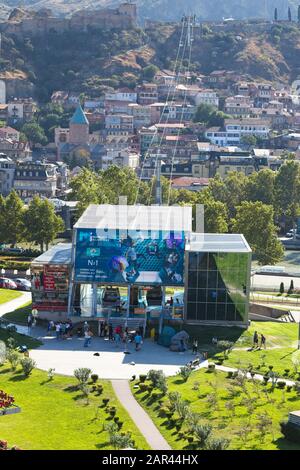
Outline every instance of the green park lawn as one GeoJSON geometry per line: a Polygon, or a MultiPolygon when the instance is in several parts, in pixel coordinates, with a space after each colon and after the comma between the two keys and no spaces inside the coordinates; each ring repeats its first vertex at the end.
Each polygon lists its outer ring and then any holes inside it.
{"type": "Polygon", "coordinates": [[[21,307],[11,312],[9,312],[3,315],[2,318],[7,321],[18,324],[23,325],[23,324],[27,325],[27,318],[32,309],[32,305],[30,301],[21,307]]]}
{"type": "Polygon", "coordinates": [[[103,430],[103,424],[110,422],[108,415],[102,405],[102,398],[110,398],[109,405],[117,408],[116,416],[124,423],[121,432],[131,431],[137,449],[149,449],[148,445],[126,412],[115,397],[111,384],[107,381],[97,382],[103,385],[103,392],[99,397],[91,392],[88,405],[76,386],[78,382],[75,378],[56,375],[50,382],[46,373],[35,369],[29,377],[25,379],[19,367],[14,374],[10,370],[7,363],[0,367],[0,388],[15,397],[15,403],[23,409],[20,413],[6,416],[0,416],[0,438],[8,441],[9,445],[16,445],[23,449],[35,450],[39,449],[46,450],[94,450],[109,449],[108,432],[103,430]]]}
{"type": "MultiPolygon", "coordinates": [[[[42,343],[38,340],[29,336],[12,332],[10,332],[3,328],[0,328],[0,341],[8,342],[6,341],[10,338],[12,338],[15,340],[16,346],[20,346],[25,345],[29,349],[34,349],[40,346],[42,343]]],[[[1,381],[0,379],[0,383],[1,385],[1,381]]]]}
{"type": "Polygon", "coordinates": [[[299,325],[295,323],[273,322],[258,322],[252,321],[250,326],[247,330],[235,327],[204,327],[188,325],[184,325],[184,329],[188,332],[191,338],[197,338],[200,352],[208,352],[208,356],[211,360],[216,362],[223,359],[223,353],[212,344],[213,336],[219,340],[226,340],[235,344],[227,359],[223,360],[223,365],[239,368],[248,368],[251,364],[254,369],[263,374],[269,370],[268,365],[273,366],[273,371],[282,376],[286,375],[285,369],[290,369],[288,375],[290,379],[297,379],[299,374],[295,371],[292,359],[293,355],[297,353],[298,330],[299,325]],[[257,331],[260,337],[261,332],[266,338],[267,350],[251,350],[254,331],[257,331]]]}
{"type": "MultiPolygon", "coordinates": [[[[229,449],[236,450],[256,450],[261,449],[270,450],[283,449],[290,450],[295,449],[300,450],[300,445],[287,441],[281,433],[279,423],[287,418],[289,411],[300,409],[300,397],[295,390],[287,391],[276,388],[272,389],[271,383],[266,386],[257,381],[246,380],[244,390],[233,378],[228,378],[226,373],[218,371],[212,372],[202,369],[192,373],[187,382],[183,381],[180,375],[168,378],[168,392],[179,392],[182,399],[189,403],[191,411],[200,414],[200,424],[208,424],[213,427],[212,434],[213,438],[225,438],[229,440],[229,449]],[[271,421],[270,426],[264,426],[265,436],[263,436],[258,427],[265,412],[271,421]],[[215,405],[210,401],[213,394],[215,398],[215,405]],[[227,408],[229,403],[231,408],[227,408]]],[[[159,391],[154,390],[150,396],[148,391],[142,392],[132,386],[132,390],[139,402],[149,414],[161,432],[173,449],[186,449],[199,448],[196,443],[192,444],[187,441],[189,422],[188,418],[179,430],[175,428],[179,417],[176,412],[171,416],[166,417],[164,411],[168,402],[168,397],[164,394],[158,395],[159,391]]]]}
{"type": "MultiPolygon", "coordinates": [[[[269,370],[269,366],[273,366],[273,371],[277,373],[282,377],[286,376],[294,380],[299,378],[298,373],[295,369],[292,359],[297,355],[300,359],[300,354],[297,350],[298,332],[299,325],[294,323],[266,322],[251,322],[251,326],[239,337],[235,343],[233,350],[229,353],[228,358],[222,363],[225,365],[240,368],[247,368],[251,365],[258,372],[263,374],[269,370]],[[261,332],[266,338],[266,350],[252,350],[252,339],[255,330],[260,336],[261,332]],[[291,369],[287,373],[285,369],[291,369]]],[[[212,359],[218,359],[223,357],[223,354],[219,352],[212,359]]]]}
{"type": "Polygon", "coordinates": [[[0,304],[6,303],[19,297],[23,294],[22,293],[18,291],[7,289],[0,289],[0,304]]]}

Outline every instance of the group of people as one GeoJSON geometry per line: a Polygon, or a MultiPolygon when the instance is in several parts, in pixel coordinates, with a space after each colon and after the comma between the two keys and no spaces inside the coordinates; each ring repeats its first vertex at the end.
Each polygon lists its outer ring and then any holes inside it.
{"type": "Polygon", "coordinates": [[[262,334],[260,334],[260,346],[259,343],[259,336],[257,331],[255,331],[253,337],[253,349],[262,349],[262,348],[266,349],[266,337],[262,334]]]}
{"type": "Polygon", "coordinates": [[[57,340],[61,339],[65,339],[71,336],[71,331],[73,327],[73,325],[71,321],[63,322],[55,322],[51,320],[48,323],[47,332],[49,333],[53,331],[55,331],[56,338],[57,340]]]}
{"type": "MultiPolygon", "coordinates": [[[[105,321],[100,323],[100,337],[108,338],[110,342],[114,342],[118,348],[121,343],[126,345],[129,341],[130,343],[135,342],[135,350],[139,351],[143,342],[143,336],[144,334],[143,327],[140,327],[138,331],[130,332],[127,326],[124,330],[120,325],[114,328],[113,328],[112,324],[105,321]]],[[[84,335],[85,341],[84,346],[86,347],[90,345],[93,334],[90,330],[89,326],[87,322],[85,322],[83,327],[84,331],[84,335]]]]}

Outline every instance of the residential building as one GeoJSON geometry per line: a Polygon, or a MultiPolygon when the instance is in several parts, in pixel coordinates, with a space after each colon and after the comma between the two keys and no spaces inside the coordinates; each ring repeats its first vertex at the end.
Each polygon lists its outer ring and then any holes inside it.
{"type": "Polygon", "coordinates": [[[20,123],[24,123],[32,121],[35,113],[37,109],[36,103],[34,102],[32,98],[16,99],[16,98],[12,101],[8,102],[7,119],[8,124],[13,126],[15,124],[20,123]]]}
{"type": "Polygon", "coordinates": [[[132,152],[129,148],[125,149],[117,150],[112,148],[108,148],[106,154],[102,158],[102,169],[106,169],[112,165],[116,165],[120,167],[128,167],[134,170],[139,166],[139,154],[132,152]]]}
{"type": "Polygon", "coordinates": [[[137,102],[142,105],[147,105],[155,103],[158,101],[158,89],[157,84],[153,83],[144,83],[143,85],[139,85],[137,88],[137,102]]]}
{"type": "Polygon", "coordinates": [[[133,116],[125,114],[110,114],[105,116],[105,125],[106,131],[108,136],[127,136],[133,133],[133,116]]]}
{"type": "Polygon", "coordinates": [[[270,126],[270,122],[266,119],[253,119],[243,119],[237,120],[231,119],[225,120],[224,128],[216,127],[209,128],[205,133],[205,137],[209,139],[211,143],[222,146],[235,145],[239,145],[242,141],[243,136],[253,135],[257,138],[263,139],[267,139],[269,135],[271,127],[270,126]]]}
{"type": "Polygon", "coordinates": [[[224,112],[230,115],[239,117],[248,116],[250,116],[249,115],[251,111],[251,103],[250,98],[249,96],[239,95],[235,95],[237,96],[232,96],[225,99],[224,112]]]}
{"type": "Polygon", "coordinates": [[[0,139],[10,139],[16,142],[19,142],[20,134],[20,132],[13,128],[9,126],[5,126],[7,127],[1,127],[0,130],[0,139]]]}
{"type": "Polygon", "coordinates": [[[13,187],[22,199],[32,198],[35,195],[43,196],[47,198],[53,197],[56,195],[57,187],[57,169],[56,165],[52,164],[37,162],[16,162],[14,181],[13,187]]]}
{"type": "Polygon", "coordinates": [[[15,170],[15,163],[3,153],[1,153],[0,156],[0,195],[6,196],[9,194],[13,187],[14,176],[15,170]]]}
{"type": "Polygon", "coordinates": [[[152,123],[152,108],[148,105],[143,105],[134,103],[130,103],[128,107],[129,112],[133,117],[133,126],[134,130],[138,130],[143,127],[147,127],[154,123],[153,121],[152,123]]]}
{"type": "Polygon", "coordinates": [[[185,189],[191,191],[200,191],[208,186],[209,182],[209,178],[204,178],[194,177],[184,176],[182,177],[177,177],[173,179],[171,184],[173,189],[185,189]]]}
{"type": "Polygon", "coordinates": [[[137,94],[136,92],[129,89],[120,89],[116,91],[111,93],[106,93],[105,96],[105,101],[123,101],[136,103],[137,101],[137,94]]]}
{"type": "Polygon", "coordinates": [[[32,151],[28,142],[15,141],[10,139],[0,138],[0,153],[2,152],[6,154],[7,156],[8,157],[15,161],[18,160],[30,160],[32,156],[32,151]]]}

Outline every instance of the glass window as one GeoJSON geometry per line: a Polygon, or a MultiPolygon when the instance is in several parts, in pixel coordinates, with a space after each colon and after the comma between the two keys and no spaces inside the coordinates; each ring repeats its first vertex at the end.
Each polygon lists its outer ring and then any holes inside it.
{"type": "Polygon", "coordinates": [[[188,291],[187,298],[188,302],[196,302],[197,300],[197,289],[193,289],[189,288],[188,291]]]}
{"type": "Polygon", "coordinates": [[[200,303],[198,301],[197,306],[197,320],[206,320],[206,306],[207,306],[206,302],[200,303]]]}
{"type": "Polygon", "coordinates": [[[195,303],[188,302],[187,307],[187,318],[190,320],[196,320],[197,318],[197,304],[195,303]]]}
{"type": "Polygon", "coordinates": [[[207,303],[207,320],[215,320],[216,318],[216,304],[214,303],[207,303]]]}
{"type": "Polygon", "coordinates": [[[207,287],[208,273],[207,269],[206,271],[198,271],[198,280],[197,285],[199,289],[203,289],[207,287]]]}

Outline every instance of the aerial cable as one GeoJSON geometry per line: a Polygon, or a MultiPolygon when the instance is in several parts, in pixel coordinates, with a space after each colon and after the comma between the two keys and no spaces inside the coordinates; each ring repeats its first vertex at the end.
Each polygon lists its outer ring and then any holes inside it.
{"type": "MultiPolygon", "coordinates": [[[[177,63],[179,59],[179,56],[183,37],[185,26],[184,22],[182,22],[182,26],[181,31],[180,38],[177,51],[176,58],[173,70],[173,74],[171,82],[169,86],[168,91],[167,98],[162,112],[159,120],[159,124],[161,124],[166,108],[168,104],[169,98],[171,91],[172,86],[175,76],[176,78],[177,63]]],[[[153,144],[156,135],[155,133],[152,137],[149,147],[147,151],[143,160],[142,166],[139,179],[138,189],[136,195],[135,201],[135,205],[137,204],[143,173],[145,163],[149,154],[149,150],[150,150],[153,144]]]]}
{"type": "MultiPolygon", "coordinates": [[[[192,45],[192,44],[194,40],[194,29],[193,31],[194,23],[194,19],[188,26],[189,32],[188,37],[189,35],[189,55],[187,68],[186,83],[186,87],[184,95],[184,101],[182,107],[180,123],[181,124],[183,120],[184,110],[185,107],[187,102],[187,89],[189,76],[189,72],[191,63],[192,45]]],[[[167,205],[169,205],[170,201],[172,184],[172,180],[174,163],[175,156],[177,151],[178,143],[180,132],[180,128],[178,128],[177,137],[177,138],[173,152],[171,164],[171,169],[169,183],[168,196],[167,205]]]]}
{"type": "MultiPolygon", "coordinates": [[[[171,102],[173,102],[175,97],[177,86],[179,82],[181,70],[182,70],[183,60],[185,56],[186,47],[188,42],[188,38],[186,34],[184,41],[183,50],[181,57],[177,76],[176,77],[176,81],[175,85],[173,89],[172,100],[171,102]]],[[[164,139],[167,127],[166,126],[168,123],[170,115],[170,113],[169,113],[166,120],[164,123],[165,125],[158,146],[158,150],[156,156],[154,168],[154,174],[156,174],[158,161],[160,153],[160,148],[162,144],[163,139],[164,139]]],[[[151,186],[151,190],[149,194],[148,203],[149,206],[151,202],[151,201],[154,183],[154,178],[152,178],[151,186]]]]}

